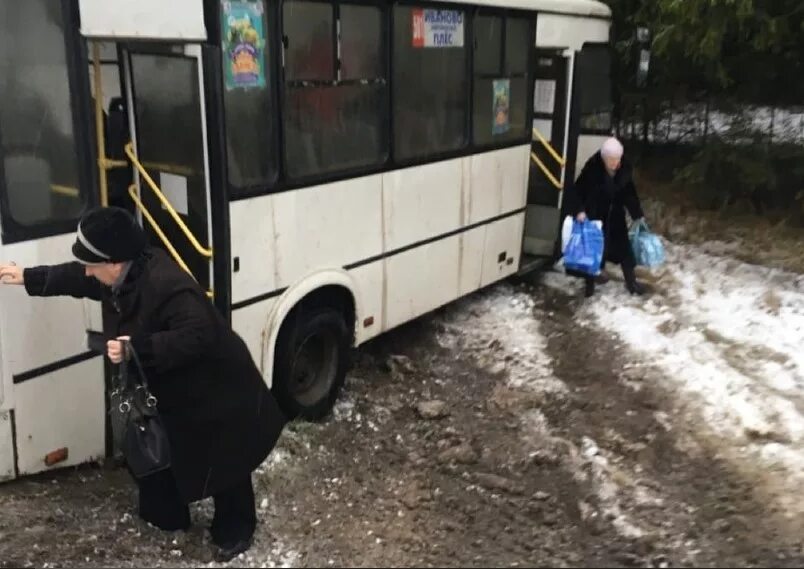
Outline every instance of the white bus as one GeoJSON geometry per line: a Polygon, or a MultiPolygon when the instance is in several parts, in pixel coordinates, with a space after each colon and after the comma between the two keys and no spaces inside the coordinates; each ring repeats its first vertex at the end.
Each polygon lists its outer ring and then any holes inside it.
{"type": "MultiPolygon", "coordinates": [[[[434,2],[367,0],[0,0],[0,260],[31,266],[67,261],[78,218],[87,207],[112,203],[136,211],[155,244],[164,247],[196,278],[248,345],[265,378],[287,409],[308,418],[322,417],[332,405],[344,380],[349,350],[390,329],[530,266],[553,253],[558,232],[561,188],[610,131],[609,8],[593,0],[490,0],[434,2]]],[[[0,287],[0,480],[103,458],[111,453],[105,394],[109,371],[102,356],[87,350],[86,332],[102,330],[99,306],[90,300],[29,298],[19,287],[0,287]]]]}

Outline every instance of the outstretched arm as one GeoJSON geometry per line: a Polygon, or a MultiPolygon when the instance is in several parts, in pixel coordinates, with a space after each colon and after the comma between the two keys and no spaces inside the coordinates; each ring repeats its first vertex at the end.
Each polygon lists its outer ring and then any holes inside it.
{"type": "Polygon", "coordinates": [[[85,275],[84,268],[81,264],[73,262],[64,264],[26,268],[19,267],[14,263],[0,264],[0,283],[12,285],[23,285],[30,296],[72,296],[76,298],[90,298],[96,300],[101,300],[102,288],[100,282],[93,278],[85,275]]]}

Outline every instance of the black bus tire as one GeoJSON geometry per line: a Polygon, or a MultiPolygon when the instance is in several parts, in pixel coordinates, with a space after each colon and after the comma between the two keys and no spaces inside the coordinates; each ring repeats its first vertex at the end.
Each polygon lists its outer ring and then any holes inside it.
{"type": "Polygon", "coordinates": [[[283,411],[291,418],[299,418],[314,421],[324,418],[331,410],[343,386],[348,368],[351,349],[350,335],[344,316],[337,310],[330,308],[319,308],[309,312],[300,308],[290,314],[280,333],[276,346],[273,391],[283,411]]]}

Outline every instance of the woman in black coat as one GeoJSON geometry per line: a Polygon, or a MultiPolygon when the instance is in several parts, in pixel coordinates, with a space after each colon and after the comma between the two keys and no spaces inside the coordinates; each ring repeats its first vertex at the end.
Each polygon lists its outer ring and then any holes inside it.
{"type": "MultiPolygon", "coordinates": [[[[635,273],[636,262],[630,243],[625,213],[626,209],[634,221],[641,220],[644,216],[632,177],[633,172],[630,164],[623,156],[623,147],[616,138],[608,138],[600,150],[587,161],[574,185],[574,197],[571,202],[572,215],[580,221],[587,219],[602,221],[605,240],[605,247],[602,270],[607,260],[621,265],[627,290],[632,294],[644,294],[644,287],[636,280],[635,273]]],[[[593,296],[595,288],[595,278],[586,276],[586,297],[593,296]]],[[[606,278],[603,272],[601,278],[605,282],[606,278]]]]}
{"type": "Polygon", "coordinates": [[[187,504],[213,495],[216,512],[210,530],[220,558],[227,559],[249,548],[257,522],[251,472],[267,457],[281,433],[285,420],[242,339],[231,330],[197,283],[160,249],[147,248],[144,232],[128,212],[118,207],[92,210],[79,222],[77,239],[72,249],[76,262],[22,269],[12,264],[0,266],[0,277],[6,284],[23,284],[30,296],[64,295],[101,300],[108,358],[117,365],[124,359],[122,340],[127,339],[141,361],[167,433],[171,452],[171,469],[139,479],[139,516],[163,530],[186,530],[191,523],[187,504]]]}

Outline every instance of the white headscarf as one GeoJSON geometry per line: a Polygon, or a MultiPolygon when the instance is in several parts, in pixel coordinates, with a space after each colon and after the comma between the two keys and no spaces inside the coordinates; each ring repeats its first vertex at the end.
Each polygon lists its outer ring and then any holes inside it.
{"type": "Polygon", "coordinates": [[[624,151],[622,144],[614,137],[609,137],[603,144],[601,148],[601,156],[604,158],[622,158],[624,151]]]}

